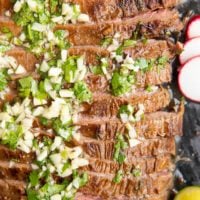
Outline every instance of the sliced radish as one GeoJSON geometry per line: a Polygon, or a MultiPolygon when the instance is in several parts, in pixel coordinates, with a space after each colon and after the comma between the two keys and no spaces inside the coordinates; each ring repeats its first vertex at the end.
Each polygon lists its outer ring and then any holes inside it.
{"type": "Polygon", "coordinates": [[[196,56],[200,56],[200,37],[199,37],[197,38],[196,38],[189,40],[184,44],[183,51],[180,55],[179,58],[181,65],[182,65],[192,58],[196,56]]]}
{"type": "Polygon", "coordinates": [[[188,61],[181,69],[179,73],[178,79],[179,87],[183,95],[189,99],[194,100],[192,101],[200,102],[200,56],[196,57],[195,57],[188,61]]]}
{"type": "Polygon", "coordinates": [[[200,37],[200,15],[195,15],[197,16],[192,17],[189,22],[187,26],[186,33],[186,35],[187,39],[191,39],[193,38],[200,37]]]}

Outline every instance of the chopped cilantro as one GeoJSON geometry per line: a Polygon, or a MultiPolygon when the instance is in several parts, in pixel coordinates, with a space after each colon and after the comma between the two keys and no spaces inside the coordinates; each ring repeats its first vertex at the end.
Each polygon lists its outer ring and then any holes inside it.
{"type": "Polygon", "coordinates": [[[120,164],[122,164],[125,160],[126,159],[125,155],[123,151],[125,149],[128,147],[128,143],[125,140],[122,134],[118,134],[116,140],[117,140],[114,147],[115,151],[114,152],[114,160],[118,162],[120,164]]]}
{"type": "Polygon", "coordinates": [[[0,44],[0,52],[3,53],[11,49],[11,46],[10,45],[6,45],[0,44]]]}
{"type": "Polygon", "coordinates": [[[2,91],[6,88],[7,84],[7,78],[8,76],[5,70],[3,69],[1,69],[0,72],[0,91],[2,91]]]}
{"type": "Polygon", "coordinates": [[[106,37],[108,38],[104,38],[101,42],[101,46],[105,48],[109,46],[112,42],[112,38],[110,37],[106,37]]]}
{"type": "Polygon", "coordinates": [[[93,74],[98,75],[102,75],[103,73],[101,66],[93,66],[95,67],[91,67],[91,70],[93,74]]]}
{"type": "Polygon", "coordinates": [[[157,59],[157,64],[160,66],[165,66],[163,65],[167,64],[168,60],[168,58],[164,56],[160,57],[157,59]]]}
{"type": "Polygon", "coordinates": [[[7,144],[10,148],[15,149],[16,149],[17,145],[17,144],[23,133],[23,129],[21,125],[17,125],[12,123],[7,123],[7,131],[6,129],[2,136],[2,142],[3,144],[7,144]]]}
{"type": "Polygon", "coordinates": [[[137,40],[126,39],[128,40],[124,40],[123,45],[123,47],[131,47],[135,46],[137,42],[135,41],[137,40]]]}
{"type": "Polygon", "coordinates": [[[124,114],[124,113],[129,115],[133,114],[134,110],[134,107],[130,105],[122,105],[119,110],[119,114],[124,114]]]}
{"type": "Polygon", "coordinates": [[[48,96],[45,90],[44,85],[44,81],[40,81],[38,89],[36,92],[34,96],[39,99],[41,100],[46,99],[47,99],[48,96]]]}
{"type": "Polygon", "coordinates": [[[117,56],[118,55],[122,55],[123,51],[123,46],[121,45],[115,50],[117,56]]]}
{"type": "Polygon", "coordinates": [[[142,172],[140,168],[136,167],[137,168],[133,169],[132,173],[134,177],[140,177],[142,174],[142,172]]]}
{"type": "Polygon", "coordinates": [[[3,34],[4,35],[5,35],[8,40],[12,39],[13,38],[13,34],[10,30],[10,29],[6,27],[3,27],[2,26],[1,31],[3,34]]]}
{"type": "Polygon", "coordinates": [[[123,176],[123,171],[122,170],[118,170],[118,171],[115,176],[113,180],[113,182],[118,184],[119,183],[120,183],[123,178],[124,174],[123,176]]]}
{"type": "Polygon", "coordinates": [[[27,194],[28,200],[39,200],[38,193],[37,191],[31,189],[27,189],[27,194]]]}
{"type": "Polygon", "coordinates": [[[23,78],[18,81],[19,83],[19,90],[20,96],[25,97],[29,97],[31,94],[31,89],[32,83],[34,80],[33,78],[29,76],[30,77],[27,77],[23,78]]]}
{"type": "Polygon", "coordinates": [[[111,83],[112,91],[115,96],[119,96],[129,92],[131,91],[132,86],[135,82],[135,76],[133,75],[129,75],[127,76],[122,74],[118,72],[114,72],[113,76],[112,77],[111,83]]]}
{"type": "Polygon", "coordinates": [[[76,180],[76,183],[78,180],[79,188],[85,185],[88,181],[88,175],[85,171],[83,174],[79,175],[77,171],[75,169],[73,172],[73,179],[76,180]]]}
{"type": "Polygon", "coordinates": [[[44,118],[45,117],[40,117],[39,119],[41,124],[45,126],[48,125],[48,119],[44,118]]]}
{"type": "Polygon", "coordinates": [[[72,83],[74,82],[75,74],[77,71],[77,61],[78,57],[76,56],[73,56],[69,57],[65,63],[64,63],[62,67],[64,71],[65,79],[66,82],[68,83],[72,83]]]}
{"type": "Polygon", "coordinates": [[[70,125],[72,125],[72,121],[71,119],[68,123],[64,124],[62,123],[60,119],[55,119],[54,121],[53,119],[52,125],[53,129],[56,133],[62,137],[67,141],[71,141],[69,140],[72,138],[72,134],[74,129],[74,127],[70,125]]]}
{"type": "Polygon", "coordinates": [[[146,89],[147,92],[152,92],[153,91],[152,86],[148,85],[146,89]]]}
{"type": "Polygon", "coordinates": [[[70,47],[70,45],[66,37],[67,37],[66,32],[67,31],[62,30],[58,30],[54,32],[55,35],[58,40],[57,46],[61,49],[66,49],[70,47]]]}
{"type": "Polygon", "coordinates": [[[32,187],[33,185],[33,187],[36,186],[39,182],[39,172],[37,171],[32,171],[29,176],[29,179],[32,187]]]}
{"type": "Polygon", "coordinates": [[[55,14],[58,8],[59,1],[57,0],[50,0],[50,10],[51,14],[55,14]]]}
{"type": "Polygon", "coordinates": [[[29,24],[34,22],[35,21],[34,12],[31,11],[27,3],[23,4],[23,5],[20,11],[21,12],[15,13],[14,12],[13,18],[17,25],[24,26],[28,25],[29,24]]]}
{"type": "Polygon", "coordinates": [[[78,81],[80,82],[76,82],[74,86],[74,93],[77,99],[81,102],[90,102],[92,98],[92,94],[87,85],[82,81],[78,81]]]}

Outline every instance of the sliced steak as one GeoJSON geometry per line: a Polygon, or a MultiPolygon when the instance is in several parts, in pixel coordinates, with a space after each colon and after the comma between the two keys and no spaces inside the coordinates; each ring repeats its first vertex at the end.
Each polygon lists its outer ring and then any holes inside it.
{"type": "Polygon", "coordinates": [[[87,195],[83,193],[77,193],[77,195],[75,199],[76,200],[168,200],[169,198],[169,191],[156,195],[146,195],[146,197],[129,197],[122,195],[115,198],[116,197],[107,197],[102,198],[97,196],[87,195]]]}
{"type": "Polygon", "coordinates": [[[172,187],[173,177],[172,179],[173,176],[171,172],[167,172],[151,174],[151,175],[139,178],[134,178],[130,177],[128,178],[124,177],[121,182],[117,184],[112,181],[114,177],[114,176],[108,174],[104,174],[88,172],[89,176],[89,182],[84,187],[80,189],[80,192],[84,192],[84,194],[88,194],[102,197],[102,199],[109,198],[107,197],[112,197],[114,200],[114,197],[119,197],[117,196],[124,195],[130,197],[137,197],[141,198],[142,196],[144,197],[147,195],[153,195],[160,194],[168,190],[172,187]]]}
{"type": "Polygon", "coordinates": [[[20,64],[24,66],[28,72],[31,72],[35,70],[35,64],[39,62],[39,60],[31,53],[21,48],[16,48],[12,49],[5,53],[9,56],[11,56],[15,58],[18,62],[20,64]]]}
{"type": "Polygon", "coordinates": [[[176,6],[179,2],[179,0],[149,0],[142,1],[134,0],[71,0],[70,2],[81,5],[81,11],[84,13],[88,14],[93,21],[103,21],[117,19],[121,19],[134,16],[142,12],[145,12],[150,10],[154,10],[162,8],[167,8],[176,6]]]}
{"type": "MultiPolygon", "coordinates": [[[[163,111],[153,113],[145,114],[143,119],[141,121],[133,123],[132,125],[135,129],[138,136],[141,137],[148,139],[159,137],[169,137],[182,134],[182,122],[184,109],[182,105],[178,113],[174,112],[161,112],[163,111]]],[[[110,118],[97,120],[93,118],[88,119],[84,117],[82,121],[81,118],[77,124],[80,128],[79,131],[83,136],[92,138],[100,140],[111,140],[116,138],[116,133],[120,133],[125,134],[127,133],[127,129],[125,125],[119,119],[115,118],[109,119],[110,118]]]]}
{"type": "MultiPolygon", "coordinates": [[[[170,82],[172,77],[171,75],[172,69],[170,64],[166,64],[165,67],[154,66],[150,71],[144,72],[146,73],[139,71],[141,72],[136,73],[136,86],[139,87],[145,87],[149,85],[158,85],[164,83],[170,82]]],[[[80,47],[69,48],[69,54],[72,55],[84,55],[89,66],[94,65],[98,65],[99,63],[97,59],[97,56],[104,56],[105,52],[109,53],[104,49],[100,48],[96,47],[97,48],[87,47],[86,48],[80,47]]],[[[22,49],[17,48],[11,50],[7,52],[7,55],[15,57],[19,63],[25,66],[28,72],[34,71],[35,65],[38,61],[33,55],[27,52],[26,52],[22,49]]],[[[95,75],[90,72],[88,72],[88,74],[85,79],[86,83],[90,86],[91,91],[95,92],[99,91],[100,92],[106,92],[110,90],[109,83],[108,79],[103,75],[95,75]]],[[[146,57],[147,54],[151,54],[143,50],[144,48],[143,46],[143,49],[139,50],[139,48],[128,48],[126,53],[136,58],[136,54],[139,57],[146,57]]],[[[167,50],[166,49],[166,54],[165,53],[161,54],[161,51],[165,52],[165,47],[160,49],[156,51],[155,49],[155,54],[161,55],[165,55],[171,53],[167,50]],[[159,50],[160,54],[158,52],[159,50]]],[[[110,61],[110,65],[109,72],[112,73],[112,64],[110,61]]],[[[21,78],[21,74],[20,76],[14,76],[13,79],[21,78]]],[[[152,50],[150,48],[148,52],[152,50]]],[[[160,45],[162,46],[162,41],[160,45]]],[[[149,46],[153,47],[150,44],[149,46]]],[[[153,58],[153,56],[149,58],[153,58]]]]}
{"type": "MultiPolygon", "coordinates": [[[[162,1],[156,0],[139,1],[135,0],[97,0],[70,0],[70,2],[76,4],[80,5],[82,13],[84,13],[88,14],[91,20],[96,22],[117,19],[121,19],[129,17],[132,17],[142,12],[146,12],[150,10],[154,10],[164,8],[170,8],[176,6],[179,2],[179,0],[160,0],[162,1]]],[[[12,5],[11,0],[1,0],[0,9],[0,14],[3,15],[5,11],[12,8],[12,5]]]]}
{"type": "Polygon", "coordinates": [[[28,164],[19,163],[11,161],[0,161],[0,179],[10,179],[22,181],[26,181],[29,174],[31,170],[31,166],[28,164]]]}
{"type": "MultiPolygon", "coordinates": [[[[128,47],[124,48],[123,52],[133,58],[144,58],[148,59],[160,57],[164,56],[170,59],[174,58],[176,54],[177,49],[175,44],[171,42],[167,42],[166,40],[157,40],[151,39],[146,42],[142,42],[138,41],[136,45],[133,47],[128,47]]],[[[110,52],[106,49],[102,47],[98,46],[75,46],[68,49],[68,54],[72,56],[75,55],[79,56],[82,55],[84,56],[88,65],[95,65],[99,64],[99,59],[98,61],[97,57],[108,57],[110,56],[110,52]]],[[[29,69],[27,68],[28,71],[34,70],[34,66],[39,60],[30,53],[24,49],[22,48],[15,48],[13,49],[8,51],[7,54],[16,58],[20,64],[25,65],[23,66],[32,67],[29,69]]]]}
{"type": "MultiPolygon", "coordinates": [[[[159,84],[167,83],[171,82],[172,76],[171,77],[172,68],[170,64],[166,64],[166,66],[165,67],[161,69],[161,68],[156,66],[151,70],[147,72],[137,72],[135,78],[135,86],[138,88],[142,88],[150,86],[161,85],[159,84]]],[[[92,92],[110,92],[110,81],[103,75],[99,75],[89,74],[85,77],[85,81],[89,87],[92,92]]]]}
{"type": "MultiPolygon", "coordinates": [[[[171,59],[172,58],[176,55],[177,48],[175,44],[171,42],[167,42],[166,40],[158,40],[150,39],[145,42],[137,41],[136,45],[132,47],[127,47],[123,49],[123,52],[128,55],[134,58],[144,58],[149,59],[164,56],[171,59]]],[[[97,64],[97,57],[108,57],[110,56],[110,52],[104,48],[103,47],[95,46],[76,46],[69,48],[68,52],[69,54],[70,55],[84,55],[88,64],[94,65],[97,64]]]]}
{"type": "Polygon", "coordinates": [[[94,172],[101,173],[112,174],[116,174],[118,170],[122,170],[127,174],[128,174],[132,173],[135,168],[139,167],[140,170],[143,175],[146,174],[156,173],[157,172],[173,170],[174,169],[174,165],[172,163],[172,156],[169,154],[160,154],[160,155],[153,157],[151,157],[135,158],[135,160],[131,162],[127,162],[125,161],[121,166],[119,163],[112,161],[100,159],[93,158],[89,158],[89,165],[81,169],[94,172]]]}
{"type": "Polygon", "coordinates": [[[165,36],[165,32],[178,32],[183,29],[183,25],[179,18],[178,12],[174,10],[158,10],[160,11],[149,12],[142,14],[138,15],[133,18],[124,20],[108,21],[100,23],[94,24],[93,23],[89,24],[81,24],[75,25],[71,24],[67,25],[57,25],[57,29],[65,30],[69,32],[69,42],[74,45],[99,45],[104,37],[112,37],[116,32],[120,33],[122,39],[126,39],[132,36],[133,32],[137,30],[140,34],[145,36],[147,38],[154,38],[161,37],[165,36]],[[140,28],[138,28],[138,24],[140,24],[140,28]]]}
{"type": "MultiPolygon", "coordinates": [[[[172,136],[171,138],[153,139],[145,140],[141,141],[141,143],[134,147],[125,149],[124,152],[126,156],[127,160],[127,162],[132,162],[136,157],[138,158],[142,156],[154,156],[158,155],[162,153],[168,153],[174,155],[175,155],[176,151],[174,138],[172,136]]],[[[114,150],[115,141],[103,141],[105,142],[94,140],[85,139],[83,140],[82,141],[82,147],[84,151],[89,157],[94,158],[102,159],[113,160],[115,148],[114,150]]]]}
{"type": "MultiPolygon", "coordinates": [[[[104,37],[112,37],[116,32],[120,33],[122,40],[132,37],[133,32],[137,30],[139,34],[144,36],[147,38],[157,38],[161,37],[166,36],[166,32],[179,32],[183,29],[183,24],[179,18],[178,12],[174,10],[170,10],[164,9],[166,10],[160,10],[152,12],[148,12],[143,14],[138,15],[132,18],[124,20],[120,20],[108,21],[100,23],[78,24],[57,25],[55,29],[59,29],[66,30],[69,34],[68,38],[70,43],[74,45],[99,45],[104,37]]],[[[9,19],[4,17],[0,17],[0,27],[8,27],[15,35],[19,35],[21,31],[21,28],[16,26],[13,21],[9,19]]]]}
{"type": "Polygon", "coordinates": [[[139,103],[144,105],[146,114],[148,112],[153,112],[165,107],[169,104],[170,100],[170,95],[167,89],[165,89],[161,88],[154,92],[150,93],[146,91],[142,90],[125,97],[126,96],[120,97],[115,97],[110,94],[102,93],[93,93],[93,101],[90,103],[84,103],[83,106],[82,113],[81,111],[82,116],[85,115],[95,116],[102,117],[110,117],[115,116],[118,114],[120,106],[122,105],[129,104],[135,106],[137,106],[139,103]]]}
{"type": "Polygon", "coordinates": [[[32,154],[27,154],[19,150],[13,150],[9,148],[4,145],[0,145],[0,160],[3,161],[11,161],[11,160],[25,163],[29,163],[34,159],[34,155],[32,154]]]}
{"type": "Polygon", "coordinates": [[[25,193],[26,186],[25,182],[15,180],[1,179],[0,180],[0,200],[21,200],[25,199],[26,191],[25,193]]]}

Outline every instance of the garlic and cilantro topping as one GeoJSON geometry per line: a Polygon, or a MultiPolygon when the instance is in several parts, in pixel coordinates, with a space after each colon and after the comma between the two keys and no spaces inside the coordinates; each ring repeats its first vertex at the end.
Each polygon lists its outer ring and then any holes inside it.
{"type": "Polygon", "coordinates": [[[47,138],[42,142],[34,143],[34,147],[33,149],[36,153],[37,162],[36,163],[35,170],[29,175],[30,182],[28,186],[28,197],[40,200],[40,199],[47,198],[54,199],[58,197],[62,199],[66,199],[74,197],[77,190],[87,182],[88,178],[86,173],[79,175],[76,170],[81,167],[88,165],[88,161],[83,158],[83,150],[79,147],[75,147],[71,148],[66,146],[63,139],[57,135],[53,142],[47,138]],[[69,181],[64,181],[60,184],[55,183],[53,176],[57,176],[65,179],[69,178],[69,181]],[[46,184],[42,186],[40,185],[45,179],[46,184]],[[43,168],[40,171],[40,166],[43,168]],[[72,179],[70,178],[72,175],[72,179]]]}
{"type": "Polygon", "coordinates": [[[3,144],[7,144],[8,145],[12,148],[16,148],[21,149],[21,150],[27,152],[25,153],[30,153],[32,147],[34,136],[31,130],[34,118],[33,117],[31,113],[32,113],[30,105],[30,101],[29,99],[25,99],[21,104],[17,102],[12,107],[8,104],[5,105],[4,111],[0,113],[0,140],[1,138],[3,144]]]}
{"type": "MultiPolygon", "coordinates": [[[[83,149],[78,146],[68,146],[67,143],[73,138],[80,139],[80,135],[78,132],[79,127],[74,126],[74,122],[77,118],[82,102],[90,102],[92,98],[92,94],[85,81],[85,77],[87,73],[87,67],[83,56],[68,56],[68,49],[70,45],[67,39],[68,35],[67,31],[55,29],[56,24],[77,23],[86,23],[90,22],[89,16],[81,12],[79,5],[69,3],[62,0],[16,0],[11,15],[16,24],[22,27],[22,32],[18,37],[14,37],[9,30],[2,28],[0,38],[0,79],[0,91],[1,99],[13,86],[8,84],[12,78],[15,84],[14,88],[18,93],[15,104],[9,102],[4,105],[4,109],[0,113],[0,141],[14,149],[19,149],[27,153],[32,152],[36,154],[36,161],[32,164],[33,170],[29,178],[29,184],[27,190],[28,199],[41,200],[45,199],[54,200],[72,199],[79,188],[86,184],[88,177],[86,173],[78,173],[78,169],[88,164],[88,160],[84,158],[83,149]],[[13,58],[2,54],[15,46],[24,47],[41,58],[41,63],[36,64],[36,69],[37,77],[32,76],[27,73],[25,68],[21,65],[13,58]],[[58,183],[55,176],[62,180],[58,183]]],[[[106,75],[106,60],[102,60],[102,70],[106,75]]]]}
{"type": "Polygon", "coordinates": [[[124,123],[128,133],[126,136],[130,147],[134,147],[141,143],[141,142],[137,134],[136,130],[134,126],[134,123],[139,121],[143,118],[145,109],[143,104],[138,104],[138,106],[137,110],[132,106],[128,104],[129,105],[122,105],[119,110],[119,114],[118,115],[123,123],[124,123]]]}

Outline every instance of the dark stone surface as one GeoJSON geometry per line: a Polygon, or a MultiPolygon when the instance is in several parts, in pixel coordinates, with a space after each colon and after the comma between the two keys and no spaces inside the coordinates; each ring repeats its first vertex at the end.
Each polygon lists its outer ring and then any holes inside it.
{"type": "MultiPolygon", "coordinates": [[[[192,102],[188,100],[185,106],[185,110],[183,130],[184,134],[180,140],[178,146],[179,146],[178,151],[178,157],[180,158],[177,164],[177,169],[175,173],[175,188],[178,190],[188,185],[200,185],[200,104],[192,102]]],[[[200,15],[200,0],[187,0],[178,8],[183,18],[187,16],[191,16],[195,13],[200,15]]],[[[178,62],[175,62],[174,67],[174,81],[172,85],[173,90],[175,94],[175,96],[180,95],[177,88],[177,70],[178,62]]]]}

